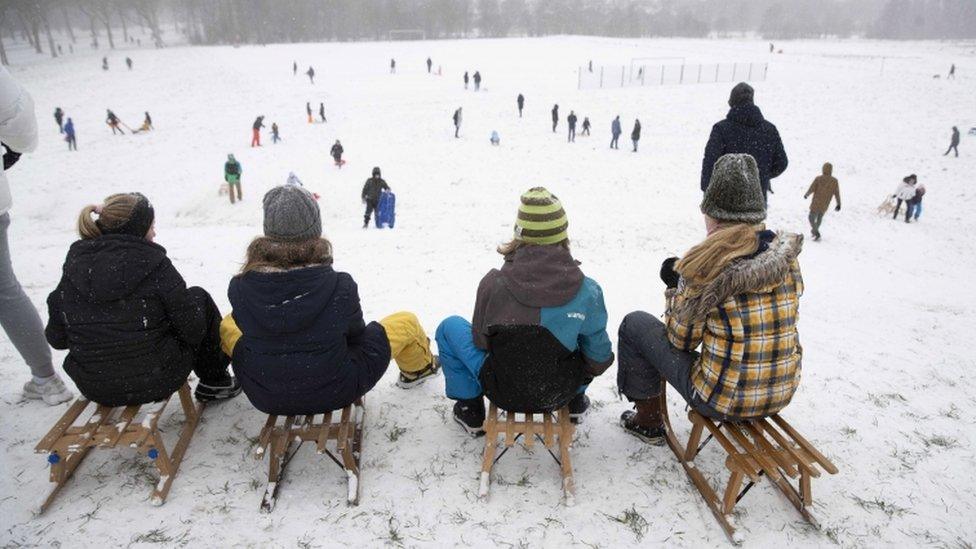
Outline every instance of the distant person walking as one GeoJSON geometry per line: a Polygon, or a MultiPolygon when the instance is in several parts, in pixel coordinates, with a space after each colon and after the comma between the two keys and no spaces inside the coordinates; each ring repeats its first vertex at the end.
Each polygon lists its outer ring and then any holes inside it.
{"type": "Polygon", "coordinates": [[[64,126],[65,140],[68,144],[70,152],[72,150],[77,151],[76,137],[75,128],[72,120],[69,116],[64,126]]]}
{"type": "Polygon", "coordinates": [[[957,127],[954,126],[952,129],[951,141],[949,147],[943,156],[948,155],[950,151],[954,151],[955,157],[959,157],[958,147],[960,140],[960,133],[957,127]]]}
{"type": "Polygon", "coordinates": [[[263,124],[264,115],[257,117],[252,126],[252,136],[251,147],[261,147],[260,138],[260,130],[265,127],[263,124]]]}
{"type": "Polygon", "coordinates": [[[469,79],[469,75],[467,71],[465,71],[463,77],[464,87],[466,91],[468,89],[469,79]]]}
{"type": "Polygon", "coordinates": [[[390,73],[395,75],[396,71],[396,62],[394,58],[390,58],[390,73]]]}
{"type": "Polygon", "coordinates": [[[525,99],[524,97],[520,92],[517,97],[517,105],[520,119],[521,118],[522,118],[525,99]]]}
{"type": "Polygon", "coordinates": [[[432,69],[432,60],[429,56],[426,61],[427,68],[428,74],[430,74],[432,69]]]}
{"type": "Polygon", "coordinates": [[[491,145],[495,146],[499,146],[500,144],[500,137],[497,131],[498,130],[493,130],[490,136],[490,141],[491,145]]]}
{"type": "Polygon", "coordinates": [[[130,57],[126,57],[125,60],[128,70],[132,70],[133,66],[133,62],[131,58],[130,57]]]}
{"type": "Polygon", "coordinates": [[[273,122],[271,126],[272,140],[273,144],[275,144],[281,140],[279,134],[279,128],[276,122],[273,122]]]}
{"type": "Polygon", "coordinates": [[[951,64],[950,70],[947,76],[947,79],[955,79],[955,75],[956,67],[953,62],[953,64],[951,64]]]}
{"type": "Polygon", "coordinates": [[[240,163],[235,158],[233,154],[228,154],[228,158],[224,167],[224,171],[225,181],[228,186],[228,192],[231,204],[233,204],[238,200],[242,200],[241,182],[242,170],[240,163]],[[236,201],[235,198],[235,191],[236,193],[236,201]]]}
{"type": "Polygon", "coordinates": [[[622,133],[622,128],[620,120],[618,114],[612,122],[611,126],[612,140],[611,138],[610,149],[619,149],[619,142],[618,144],[619,137],[622,133]]]}
{"type": "Polygon", "coordinates": [[[713,126],[703,156],[700,187],[703,193],[708,186],[714,164],[721,156],[731,153],[743,153],[751,155],[757,162],[764,198],[770,190],[770,180],[782,174],[788,166],[788,159],[781,139],[776,127],[764,118],[761,111],[754,103],[754,89],[746,83],[739,83],[732,89],[728,103],[730,107],[726,118],[713,126]]]}
{"type": "Polygon", "coordinates": [[[574,142],[576,134],[576,126],[577,118],[574,111],[571,110],[570,114],[567,118],[568,128],[568,142],[574,142]]]}
{"type": "Polygon", "coordinates": [[[475,91],[479,91],[482,78],[479,71],[475,71],[473,78],[474,83],[475,91]]]}
{"type": "Polygon", "coordinates": [[[315,72],[314,67],[310,66],[306,73],[309,78],[311,83],[314,84],[314,80],[315,72]]]}
{"type": "Polygon", "coordinates": [[[106,72],[109,68],[107,57],[103,57],[102,62],[102,69],[106,72]]]}
{"type": "Polygon", "coordinates": [[[589,137],[590,133],[591,124],[588,118],[589,117],[584,117],[583,123],[582,124],[582,128],[581,135],[585,135],[589,137]]]}
{"type": "Polygon", "coordinates": [[[60,107],[56,107],[54,114],[54,118],[59,128],[59,133],[64,133],[63,126],[63,122],[64,112],[60,107]]]}
{"type": "Polygon", "coordinates": [[[310,102],[307,102],[306,105],[307,119],[309,124],[312,124],[314,122],[313,111],[310,105],[310,102]]]}
{"type": "Polygon", "coordinates": [[[641,124],[639,119],[635,119],[634,127],[631,134],[631,138],[633,143],[633,152],[638,152],[638,143],[640,139],[641,135],[641,124]]]}
{"type": "Polygon", "coordinates": [[[324,102],[320,102],[319,111],[319,115],[322,123],[326,123],[327,121],[325,114],[324,102]]]}
{"type": "Polygon", "coordinates": [[[337,139],[333,146],[331,148],[330,153],[334,161],[335,166],[339,167],[340,169],[345,162],[342,160],[342,156],[344,149],[339,140],[337,139]]]}
{"type": "Polygon", "coordinates": [[[116,116],[114,112],[107,108],[107,115],[106,122],[112,130],[114,136],[117,133],[124,136],[124,131],[119,127],[121,123],[120,119],[116,116]]]}
{"type": "Polygon", "coordinates": [[[379,167],[374,167],[372,171],[372,177],[366,181],[362,190],[361,197],[363,202],[366,206],[363,228],[367,228],[373,213],[377,208],[382,191],[391,189],[381,177],[381,171],[379,167]]]}
{"type": "Polygon", "coordinates": [[[551,112],[552,124],[552,132],[555,133],[557,128],[559,118],[558,109],[558,104],[554,104],[551,112]]]}
{"type": "Polygon", "coordinates": [[[298,68],[297,61],[293,61],[293,76],[297,76],[297,70],[298,68]]]}
{"type": "Polygon", "coordinates": [[[459,131],[462,121],[462,108],[460,107],[453,113],[453,121],[455,128],[455,138],[459,138],[459,131]]]}
{"type": "Polygon", "coordinates": [[[808,218],[811,228],[811,234],[815,242],[821,240],[821,234],[819,230],[825,214],[829,208],[832,198],[836,203],[835,210],[839,212],[841,208],[841,201],[838,180],[832,176],[832,164],[828,162],[823,165],[822,174],[815,178],[808,190],[804,195],[804,199],[813,194],[808,218]]]}

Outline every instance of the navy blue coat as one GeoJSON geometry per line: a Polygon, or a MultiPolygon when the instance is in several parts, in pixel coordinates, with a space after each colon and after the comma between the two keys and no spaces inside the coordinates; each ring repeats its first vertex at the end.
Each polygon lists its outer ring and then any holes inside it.
{"type": "Polygon", "coordinates": [[[701,175],[701,189],[703,193],[709,184],[714,164],[723,154],[736,153],[744,153],[752,155],[757,163],[764,196],[769,190],[770,180],[784,172],[788,164],[788,159],[776,127],[771,123],[765,120],[759,108],[751,104],[732,107],[724,119],[713,126],[704,154],[701,175]]]}
{"type": "Polygon", "coordinates": [[[233,350],[232,365],[245,393],[257,409],[267,414],[286,415],[322,413],[347,406],[370,390],[383,375],[391,359],[391,352],[384,328],[378,323],[364,324],[357,286],[349,274],[335,272],[331,266],[313,266],[281,272],[250,272],[232,279],[228,293],[235,321],[242,334],[233,350]]]}

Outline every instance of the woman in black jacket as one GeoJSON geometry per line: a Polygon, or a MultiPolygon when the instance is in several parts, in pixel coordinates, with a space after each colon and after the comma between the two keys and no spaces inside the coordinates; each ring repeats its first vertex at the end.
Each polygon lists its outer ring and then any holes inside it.
{"type": "Polygon", "coordinates": [[[240,386],[227,370],[228,359],[219,348],[219,311],[208,293],[199,287],[189,288],[166,255],[166,250],[153,242],[155,236],[153,207],[145,197],[137,192],[109,196],[103,205],[85,206],[77,222],[81,239],[70,246],[58,287],[48,296],[49,320],[45,334],[52,347],[69,351],[64,363],[65,370],[85,397],[100,404],[114,406],[141,404],[167,398],[185,382],[192,369],[200,379],[195,392],[197,400],[206,401],[230,398],[240,393],[240,386]]]}
{"type": "Polygon", "coordinates": [[[364,322],[357,285],[349,274],[332,270],[332,244],[323,238],[319,205],[306,189],[287,185],[271,189],[264,197],[264,236],[255,238],[249,246],[243,272],[231,280],[227,294],[234,311],[221,324],[222,349],[232,358],[234,370],[253,406],[264,413],[279,415],[309,415],[340,409],[356,401],[374,387],[394,357],[400,369],[398,384],[402,389],[417,386],[438,373],[440,364],[430,351],[429,340],[414,314],[407,312],[395,313],[378,322],[364,322]]]}

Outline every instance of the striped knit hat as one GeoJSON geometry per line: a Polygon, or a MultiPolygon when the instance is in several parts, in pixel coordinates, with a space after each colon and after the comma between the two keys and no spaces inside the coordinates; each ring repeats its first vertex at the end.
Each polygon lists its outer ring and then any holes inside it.
{"type": "Polygon", "coordinates": [[[559,199],[543,187],[534,187],[522,195],[514,230],[516,240],[539,245],[547,245],[559,243],[567,239],[568,219],[559,199]]]}

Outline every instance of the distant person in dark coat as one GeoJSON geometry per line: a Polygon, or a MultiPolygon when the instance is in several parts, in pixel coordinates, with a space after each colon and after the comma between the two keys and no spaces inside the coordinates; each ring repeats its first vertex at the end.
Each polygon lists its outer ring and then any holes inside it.
{"type": "Polygon", "coordinates": [[[958,150],[958,146],[960,142],[960,133],[957,127],[954,126],[952,129],[952,133],[950,146],[944,154],[944,156],[948,155],[950,151],[954,151],[957,158],[959,155],[958,150]]]}
{"type": "Polygon", "coordinates": [[[525,101],[524,96],[520,93],[517,97],[517,103],[520,119],[522,116],[525,101]]]}
{"type": "Polygon", "coordinates": [[[575,142],[576,127],[577,117],[572,109],[567,119],[568,127],[568,142],[575,142]]]}
{"type": "Polygon", "coordinates": [[[476,71],[474,74],[473,79],[475,88],[475,92],[480,90],[480,86],[482,79],[480,72],[476,71]]]}
{"type": "Polygon", "coordinates": [[[313,111],[310,105],[310,102],[307,102],[306,105],[307,119],[310,124],[314,122],[313,111]]]}
{"type": "Polygon", "coordinates": [[[426,61],[427,69],[428,73],[430,74],[431,73],[432,65],[432,60],[429,56],[426,61]]]}
{"type": "Polygon", "coordinates": [[[956,68],[954,64],[951,64],[950,70],[948,74],[947,79],[954,79],[955,77],[955,72],[956,68]]]}
{"type": "Polygon", "coordinates": [[[107,110],[106,122],[112,130],[114,136],[117,132],[119,134],[124,135],[124,131],[120,127],[121,121],[113,111],[107,110]]]}
{"type": "Polygon", "coordinates": [[[325,114],[324,103],[320,102],[319,111],[319,115],[322,123],[328,122],[327,121],[325,114]]]}
{"type": "Polygon", "coordinates": [[[465,89],[468,89],[469,79],[469,75],[467,71],[466,71],[463,76],[464,86],[465,89]]]}
{"type": "Polygon", "coordinates": [[[63,110],[59,107],[57,107],[54,112],[54,117],[57,124],[59,128],[59,133],[64,133],[63,124],[63,120],[64,114],[63,110]]]}
{"type": "Polygon", "coordinates": [[[366,206],[363,228],[367,228],[372,214],[377,208],[382,191],[391,189],[381,177],[381,171],[379,167],[374,167],[372,171],[372,177],[366,181],[362,190],[361,197],[366,206]]]}
{"type": "Polygon", "coordinates": [[[69,116],[64,126],[65,140],[68,144],[69,150],[73,150],[77,151],[75,128],[72,120],[69,116]]]}
{"type": "Polygon", "coordinates": [[[591,124],[588,118],[589,117],[584,117],[584,120],[582,124],[582,128],[581,135],[590,135],[590,132],[591,124]]]}
{"type": "Polygon", "coordinates": [[[279,128],[276,122],[273,122],[271,127],[272,139],[273,144],[275,144],[281,140],[279,134],[279,128]]]}
{"type": "Polygon", "coordinates": [[[293,61],[293,76],[297,75],[297,69],[298,67],[297,62],[293,61]]]}
{"type": "Polygon", "coordinates": [[[459,139],[459,129],[462,122],[462,108],[460,107],[454,112],[453,117],[453,122],[455,126],[455,137],[459,139]]]}
{"type": "Polygon", "coordinates": [[[618,116],[616,116],[611,125],[612,139],[610,145],[610,149],[619,149],[619,145],[618,143],[619,137],[622,133],[622,129],[618,114],[618,116]]]}
{"type": "Polygon", "coordinates": [[[310,83],[314,84],[314,79],[315,73],[314,68],[310,66],[307,72],[306,73],[310,79],[310,83]]]}
{"type": "Polygon", "coordinates": [[[125,58],[125,62],[126,64],[128,69],[131,70],[133,66],[133,62],[131,58],[127,57],[125,58]]]}
{"type": "Polygon", "coordinates": [[[339,140],[337,139],[335,143],[331,148],[330,153],[334,160],[335,165],[340,168],[341,168],[344,163],[342,156],[344,149],[339,140]]]}
{"type": "Polygon", "coordinates": [[[391,74],[395,74],[396,70],[396,63],[394,58],[391,58],[390,63],[390,72],[391,74]]]}
{"type": "Polygon", "coordinates": [[[558,109],[558,104],[555,104],[551,111],[552,117],[552,124],[553,122],[552,130],[555,134],[558,123],[559,118],[558,109]]]}
{"type": "Polygon", "coordinates": [[[780,135],[773,124],[765,120],[760,110],[753,102],[754,89],[746,83],[740,83],[733,88],[729,100],[730,109],[725,119],[714,125],[704,152],[701,175],[701,188],[703,192],[707,188],[715,161],[721,156],[731,153],[744,153],[752,156],[757,161],[764,198],[770,190],[770,180],[782,174],[788,166],[788,159],[780,135]]]}
{"type": "Polygon", "coordinates": [[[638,143],[640,139],[641,133],[641,125],[639,119],[635,119],[634,127],[631,134],[631,138],[633,143],[633,152],[638,152],[638,143]]]}

